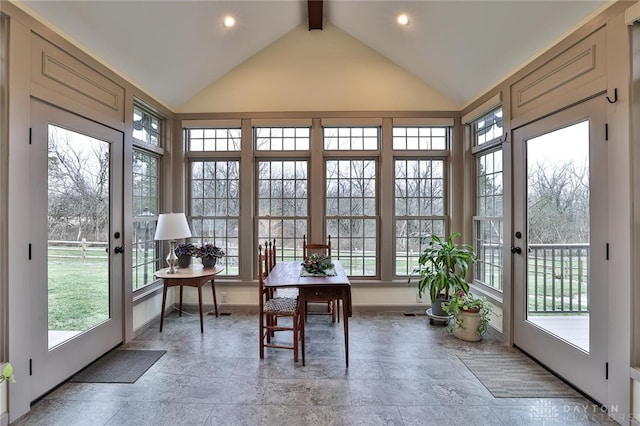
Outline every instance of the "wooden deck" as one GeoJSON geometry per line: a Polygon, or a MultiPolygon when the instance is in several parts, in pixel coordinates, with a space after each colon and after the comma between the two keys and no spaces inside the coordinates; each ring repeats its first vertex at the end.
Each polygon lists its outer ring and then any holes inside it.
{"type": "Polygon", "coordinates": [[[539,316],[530,315],[528,319],[531,322],[564,340],[588,352],[589,350],[589,315],[574,316],[566,315],[557,315],[553,316],[549,315],[539,316]]]}

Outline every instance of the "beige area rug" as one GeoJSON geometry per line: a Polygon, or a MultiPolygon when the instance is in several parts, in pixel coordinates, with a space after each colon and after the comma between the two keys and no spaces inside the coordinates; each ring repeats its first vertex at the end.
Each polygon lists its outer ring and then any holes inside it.
{"type": "Polygon", "coordinates": [[[482,383],[495,398],[546,398],[579,397],[579,393],[563,381],[524,354],[512,353],[514,354],[478,354],[458,356],[465,365],[482,383]]]}

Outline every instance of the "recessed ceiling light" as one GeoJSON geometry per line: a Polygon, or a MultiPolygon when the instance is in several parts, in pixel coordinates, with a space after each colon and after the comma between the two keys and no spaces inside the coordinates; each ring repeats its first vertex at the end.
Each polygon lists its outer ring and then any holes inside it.
{"type": "Polygon", "coordinates": [[[409,19],[407,15],[406,14],[402,14],[398,16],[397,21],[399,24],[404,26],[408,24],[409,23],[409,19]]]}
{"type": "Polygon", "coordinates": [[[232,16],[228,16],[224,18],[224,26],[228,28],[233,27],[235,24],[235,20],[232,16]]]}

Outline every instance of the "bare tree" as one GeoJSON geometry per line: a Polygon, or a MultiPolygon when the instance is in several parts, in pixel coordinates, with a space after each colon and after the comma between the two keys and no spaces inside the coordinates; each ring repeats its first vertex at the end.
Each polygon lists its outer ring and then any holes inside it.
{"type": "Polygon", "coordinates": [[[49,239],[78,240],[85,238],[95,241],[106,241],[108,236],[109,204],[109,153],[107,143],[52,126],[49,135],[48,148],[49,178],[48,183],[49,239]]]}
{"type": "Polygon", "coordinates": [[[530,168],[528,179],[528,202],[529,242],[534,243],[584,243],[589,241],[589,178],[587,165],[579,165],[574,162],[569,161],[559,166],[552,166],[546,162],[530,168]]]}

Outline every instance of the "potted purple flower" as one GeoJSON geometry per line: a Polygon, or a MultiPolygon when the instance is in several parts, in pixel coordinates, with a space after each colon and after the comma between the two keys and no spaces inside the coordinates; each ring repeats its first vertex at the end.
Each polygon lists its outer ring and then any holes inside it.
{"type": "Polygon", "coordinates": [[[192,257],[196,251],[196,246],[192,243],[180,243],[175,249],[175,253],[178,258],[178,266],[181,268],[186,268],[190,265],[192,257]]]}
{"type": "Polygon", "coordinates": [[[212,244],[207,243],[200,247],[196,248],[195,256],[201,258],[204,267],[214,267],[218,259],[224,257],[225,253],[223,250],[212,244]]]}

